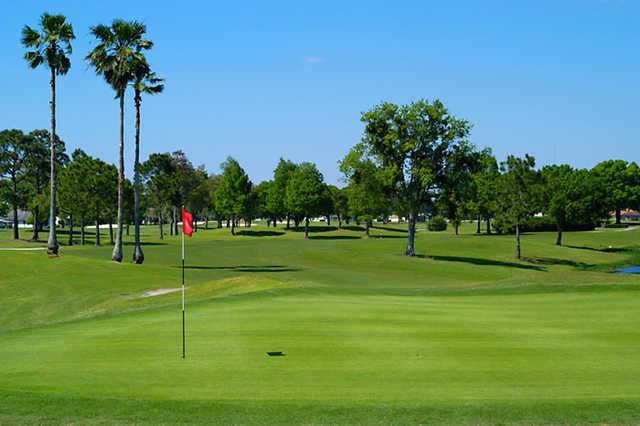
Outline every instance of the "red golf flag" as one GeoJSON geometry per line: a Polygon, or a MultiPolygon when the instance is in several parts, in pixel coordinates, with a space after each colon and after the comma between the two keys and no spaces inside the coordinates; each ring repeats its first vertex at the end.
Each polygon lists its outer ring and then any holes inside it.
{"type": "Polygon", "coordinates": [[[182,206],[182,227],[183,233],[191,237],[193,232],[193,225],[192,221],[193,219],[192,214],[188,212],[182,206]]]}

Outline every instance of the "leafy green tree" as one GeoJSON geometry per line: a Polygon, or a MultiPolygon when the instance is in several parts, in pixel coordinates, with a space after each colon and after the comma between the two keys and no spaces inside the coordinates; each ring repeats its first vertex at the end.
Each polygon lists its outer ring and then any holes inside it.
{"type": "Polygon", "coordinates": [[[345,217],[348,217],[348,210],[349,206],[348,201],[348,192],[347,188],[338,188],[332,185],[328,185],[328,189],[330,196],[332,200],[333,207],[338,220],[338,229],[340,230],[342,227],[342,222],[345,217]]]}
{"type": "Polygon", "coordinates": [[[80,226],[80,242],[82,246],[86,243],[85,228],[91,212],[94,197],[95,197],[93,184],[96,164],[94,159],[79,149],[72,153],[72,159],[67,166],[61,170],[59,186],[60,209],[68,216],[69,232],[69,245],[73,244],[74,223],[77,220],[80,226]]]}
{"type": "Polygon", "coordinates": [[[364,135],[362,140],[363,150],[378,166],[382,167],[391,184],[394,194],[408,214],[408,236],[405,254],[409,256],[415,256],[415,235],[416,223],[419,213],[432,205],[436,190],[442,182],[446,165],[454,147],[466,138],[470,130],[470,124],[466,121],[455,118],[439,99],[432,102],[421,100],[410,104],[399,106],[388,102],[382,103],[362,115],[361,121],[365,123],[364,135]]]}
{"type": "Polygon", "coordinates": [[[497,208],[497,183],[499,178],[500,172],[498,164],[490,149],[484,149],[478,155],[479,166],[473,176],[472,189],[472,198],[469,202],[469,210],[473,211],[478,217],[478,226],[477,233],[481,233],[480,226],[480,221],[483,217],[486,221],[486,234],[491,234],[491,219],[495,216],[497,208]]]}
{"type": "Polygon", "coordinates": [[[258,185],[254,187],[256,206],[256,215],[262,218],[267,219],[267,227],[273,219],[274,228],[276,224],[276,219],[274,219],[274,214],[268,210],[267,199],[270,188],[272,184],[272,181],[261,181],[258,185]]]}
{"type": "Polygon", "coordinates": [[[524,158],[509,156],[505,162],[501,163],[502,174],[498,182],[498,213],[503,224],[515,226],[516,250],[516,258],[521,259],[521,249],[520,228],[525,219],[529,218],[538,211],[540,202],[540,175],[535,169],[535,159],[527,154],[524,158]]]}
{"type": "Polygon", "coordinates": [[[26,183],[28,176],[27,171],[27,152],[28,142],[26,137],[22,131],[14,129],[12,130],[4,130],[0,132],[0,179],[7,182],[8,190],[5,190],[5,195],[7,202],[11,207],[13,214],[13,239],[19,240],[18,213],[19,209],[27,207],[28,203],[28,186],[26,183]]]}
{"type": "Polygon", "coordinates": [[[323,177],[314,164],[306,162],[302,162],[291,175],[286,188],[285,206],[288,213],[305,219],[305,229],[304,238],[308,240],[309,234],[309,222],[311,217],[320,213],[324,190],[323,177]]]}
{"type": "Polygon", "coordinates": [[[50,109],[50,206],[49,233],[47,248],[48,254],[58,254],[58,245],[56,231],[56,164],[56,76],[67,74],[71,66],[69,56],[72,52],[71,41],[75,39],[72,26],[63,15],[52,15],[45,13],[40,16],[40,28],[36,30],[26,25],[22,30],[22,44],[26,48],[25,59],[31,68],[35,69],[41,65],[48,67],[50,72],[50,88],[51,92],[50,109]]]}
{"type": "MultiPolygon", "coordinates": [[[[46,194],[47,184],[50,180],[50,133],[46,130],[34,130],[27,135],[25,148],[26,152],[25,159],[26,174],[27,176],[26,182],[29,187],[30,193],[30,199],[28,206],[32,214],[34,224],[32,240],[38,241],[42,221],[41,217],[46,216],[45,208],[50,208],[50,194],[46,194]]],[[[56,134],[55,141],[55,152],[56,163],[63,168],[69,159],[65,153],[65,144],[56,134]]],[[[56,184],[56,192],[59,193],[56,184]]]]}
{"type": "Polygon", "coordinates": [[[541,171],[544,187],[543,203],[545,213],[554,219],[557,229],[556,245],[562,246],[563,231],[573,224],[578,225],[595,225],[607,215],[606,197],[600,181],[594,177],[590,171],[584,170],[574,170],[568,165],[553,165],[544,167],[541,171]]]}
{"type": "Polygon", "coordinates": [[[593,168],[594,176],[598,178],[604,186],[606,190],[606,202],[608,206],[615,214],[615,219],[617,224],[621,224],[621,211],[628,208],[637,208],[640,197],[640,169],[635,162],[629,163],[623,160],[608,160],[600,163],[593,168]]]}
{"type": "Polygon", "coordinates": [[[371,159],[366,157],[362,145],[358,145],[350,151],[340,163],[340,169],[348,183],[346,193],[348,200],[348,213],[357,220],[365,222],[365,237],[369,237],[373,219],[384,214],[388,206],[388,189],[387,180],[382,167],[378,167],[371,159]]]}
{"type": "Polygon", "coordinates": [[[235,228],[238,218],[245,214],[250,200],[252,185],[247,174],[236,160],[229,156],[226,161],[221,164],[222,172],[218,186],[215,193],[215,201],[216,209],[229,219],[231,223],[231,235],[235,235],[235,228]]]}
{"type": "Polygon", "coordinates": [[[135,78],[136,63],[139,62],[143,51],[152,48],[152,42],[143,38],[146,31],[146,26],[138,22],[127,22],[123,20],[115,19],[110,26],[100,24],[91,28],[91,34],[97,39],[98,45],[85,57],[90,65],[94,67],[97,74],[102,76],[115,92],[120,105],[119,154],[118,195],[117,203],[118,207],[117,218],[118,226],[114,248],[112,255],[112,261],[121,262],[123,258],[122,245],[122,238],[124,211],[124,109],[125,92],[128,86],[135,78]]]}
{"type": "MultiPolygon", "coordinates": [[[[143,183],[145,203],[153,212],[156,216],[158,221],[160,234],[160,240],[164,239],[164,227],[165,219],[171,209],[174,189],[174,179],[175,169],[170,153],[152,153],[146,161],[141,164],[140,169],[141,176],[143,183]]],[[[173,235],[173,222],[171,225],[171,235],[173,235]]]]}
{"type": "Polygon", "coordinates": [[[289,160],[285,160],[281,158],[277,166],[274,171],[274,175],[266,200],[266,209],[277,219],[281,219],[286,218],[286,229],[290,229],[290,213],[286,207],[286,192],[287,186],[292,174],[296,170],[297,165],[289,160]]]}
{"type": "Polygon", "coordinates": [[[469,203],[473,197],[473,178],[474,174],[480,167],[480,160],[479,155],[471,144],[463,142],[453,147],[444,168],[442,181],[439,187],[438,202],[440,209],[454,226],[455,235],[459,235],[459,227],[463,218],[467,214],[469,203]]]}
{"type": "Polygon", "coordinates": [[[141,247],[140,236],[140,194],[141,190],[140,175],[140,161],[139,157],[140,145],[140,133],[141,111],[142,95],[152,95],[160,93],[164,90],[164,80],[156,76],[152,71],[146,59],[141,51],[144,48],[150,48],[150,41],[145,40],[144,43],[140,43],[136,46],[138,51],[134,58],[133,71],[134,79],[133,83],[134,95],[134,101],[136,114],[135,121],[135,148],[134,171],[134,240],[133,263],[138,264],[142,264],[144,260],[144,255],[141,247]]]}

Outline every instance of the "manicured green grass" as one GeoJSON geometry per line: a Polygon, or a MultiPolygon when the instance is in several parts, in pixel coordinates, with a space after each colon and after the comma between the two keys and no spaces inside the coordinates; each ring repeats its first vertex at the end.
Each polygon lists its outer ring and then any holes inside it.
{"type": "MultiPolygon", "coordinates": [[[[256,227],[232,239],[226,229],[201,231],[187,241],[188,357],[180,360],[180,326],[179,293],[141,299],[145,291],[179,286],[179,238],[157,239],[157,228],[144,228],[146,262],[142,266],[109,262],[110,246],[63,247],[60,258],[48,258],[43,252],[1,252],[0,311],[0,423],[332,423],[456,423],[571,424],[640,422],[640,278],[609,273],[618,266],[640,263],[636,248],[640,231],[567,233],[565,247],[554,247],[551,232],[523,236],[524,261],[513,260],[513,237],[474,235],[472,224],[464,227],[462,236],[419,230],[417,247],[419,258],[402,257],[406,234],[400,225],[374,229],[372,238],[364,239],[358,228],[338,231],[317,226],[307,242],[300,233],[256,227]],[[267,357],[267,351],[284,351],[284,357],[267,357]]],[[[14,247],[8,231],[0,231],[0,247],[14,247]]]]}

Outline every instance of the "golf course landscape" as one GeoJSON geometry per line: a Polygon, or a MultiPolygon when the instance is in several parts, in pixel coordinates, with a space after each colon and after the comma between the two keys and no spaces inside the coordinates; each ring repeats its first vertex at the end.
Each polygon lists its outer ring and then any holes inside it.
{"type": "MultiPolygon", "coordinates": [[[[110,245],[61,247],[59,258],[48,258],[42,251],[6,249],[46,247],[46,243],[12,242],[9,229],[0,231],[0,424],[161,424],[166,423],[297,424],[638,424],[640,420],[640,281],[638,276],[612,273],[621,267],[640,264],[640,230],[633,227],[565,233],[565,247],[554,245],[555,233],[531,233],[522,235],[522,260],[515,260],[513,235],[475,235],[475,226],[466,223],[457,237],[452,231],[430,232],[418,223],[415,257],[403,256],[407,224],[373,226],[370,238],[363,238],[363,228],[352,225],[341,230],[316,223],[305,241],[302,229],[267,228],[262,225],[238,229],[232,238],[227,228],[200,230],[186,241],[187,356],[181,359],[181,320],[179,291],[150,296],[148,292],[180,287],[180,237],[157,238],[157,227],[141,227],[146,259],[144,266],[109,261],[110,245]],[[268,357],[267,352],[283,352],[283,356],[268,357]]],[[[125,258],[132,254],[132,237],[124,237],[125,258]]]]}

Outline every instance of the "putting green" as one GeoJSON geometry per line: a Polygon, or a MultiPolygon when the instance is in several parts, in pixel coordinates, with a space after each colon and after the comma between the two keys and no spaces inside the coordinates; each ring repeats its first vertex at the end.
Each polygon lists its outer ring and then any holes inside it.
{"type": "MultiPolygon", "coordinates": [[[[397,254],[404,240],[394,238],[363,240],[356,231],[317,233],[328,238],[301,242],[297,233],[230,240],[222,231],[206,231],[190,242],[190,252],[187,360],[180,359],[180,328],[179,295],[174,293],[143,299],[139,297],[145,290],[175,287],[175,242],[147,246],[147,265],[115,265],[103,259],[109,248],[68,247],[60,259],[48,259],[40,253],[9,253],[11,265],[0,281],[1,290],[20,290],[11,301],[0,302],[8,313],[1,317],[0,351],[0,423],[192,423],[637,423],[640,419],[640,301],[636,277],[608,274],[615,265],[634,261],[632,244],[637,232],[568,234],[574,248],[554,248],[551,234],[527,235],[524,242],[530,260],[519,263],[510,258],[511,238],[422,233],[419,242],[429,242],[431,259],[407,259],[397,254]],[[600,250],[606,241],[613,241],[617,250],[600,250]],[[267,351],[284,351],[285,357],[267,357],[267,351]],[[47,299],[62,306],[48,306],[47,299]]],[[[384,235],[392,237],[400,231],[387,230],[384,235]]]]}

